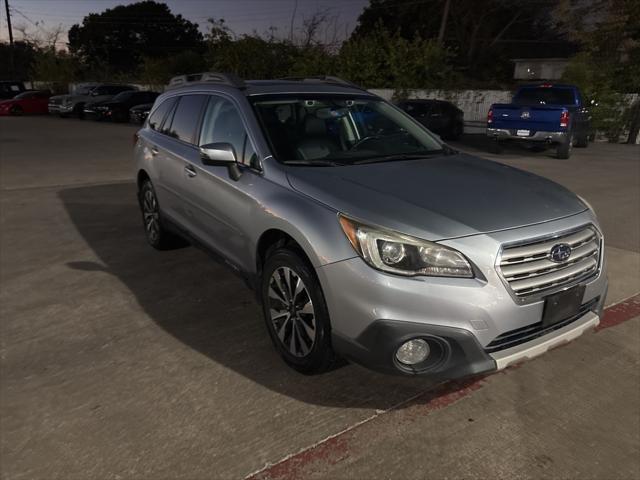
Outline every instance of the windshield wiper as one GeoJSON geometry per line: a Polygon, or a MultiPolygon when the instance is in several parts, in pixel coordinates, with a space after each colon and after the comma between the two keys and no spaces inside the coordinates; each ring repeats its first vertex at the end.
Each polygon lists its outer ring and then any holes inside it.
{"type": "Polygon", "coordinates": [[[315,160],[296,160],[284,161],[283,163],[287,165],[294,165],[315,166],[343,166],[346,164],[333,161],[321,159],[315,160]]]}
{"type": "Polygon", "coordinates": [[[405,160],[422,159],[429,157],[443,155],[448,153],[444,150],[433,150],[419,153],[407,154],[395,154],[380,156],[372,157],[362,160],[354,161],[353,164],[363,164],[405,160]]]}

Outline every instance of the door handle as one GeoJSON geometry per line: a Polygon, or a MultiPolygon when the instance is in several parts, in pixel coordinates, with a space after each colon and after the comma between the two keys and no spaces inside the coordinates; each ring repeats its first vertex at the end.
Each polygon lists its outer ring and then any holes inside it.
{"type": "Polygon", "coordinates": [[[159,151],[157,147],[153,146],[152,148],[151,146],[151,152],[152,156],[154,156],[158,155],[159,151]]]}
{"type": "Polygon", "coordinates": [[[195,177],[197,175],[197,171],[195,169],[192,165],[189,165],[185,166],[184,170],[187,176],[191,178],[195,177]]]}

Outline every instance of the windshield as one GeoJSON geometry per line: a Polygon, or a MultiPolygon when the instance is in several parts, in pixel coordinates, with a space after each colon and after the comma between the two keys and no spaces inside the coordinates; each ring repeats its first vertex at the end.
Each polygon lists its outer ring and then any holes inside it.
{"type": "Polygon", "coordinates": [[[514,98],[514,103],[521,105],[573,105],[575,102],[573,91],[567,88],[539,87],[533,87],[531,88],[523,88],[518,92],[514,98]]]}
{"type": "Polygon", "coordinates": [[[286,163],[315,164],[319,165],[334,164],[349,164],[410,158],[443,153],[443,147],[438,140],[406,115],[384,101],[368,97],[352,98],[341,96],[292,97],[272,96],[253,99],[253,105],[277,160],[286,163]]]}
{"type": "Polygon", "coordinates": [[[89,95],[95,86],[82,86],[77,88],[73,94],[81,96],[85,95],[89,95]]]}

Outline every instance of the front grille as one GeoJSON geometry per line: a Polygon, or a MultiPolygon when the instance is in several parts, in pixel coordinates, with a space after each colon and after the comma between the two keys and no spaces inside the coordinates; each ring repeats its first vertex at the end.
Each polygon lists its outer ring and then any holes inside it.
{"type": "Polygon", "coordinates": [[[497,337],[484,348],[487,353],[491,353],[522,344],[544,335],[569,324],[577,320],[589,311],[594,309],[598,303],[600,297],[597,297],[582,305],[577,314],[547,327],[543,327],[542,321],[527,326],[512,330],[502,334],[497,337]]]}
{"type": "Polygon", "coordinates": [[[499,273],[517,298],[524,299],[531,296],[547,294],[554,290],[559,290],[580,282],[596,274],[598,270],[600,259],[600,239],[594,227],[589,226],[560,236],[531,243],[505,247],[502,252],[499,262],[499,273]],[[551,249],[558,244],[568,244],[571,248],[571,254],[565,261],[557,262],[550,260],[551,249]]]}

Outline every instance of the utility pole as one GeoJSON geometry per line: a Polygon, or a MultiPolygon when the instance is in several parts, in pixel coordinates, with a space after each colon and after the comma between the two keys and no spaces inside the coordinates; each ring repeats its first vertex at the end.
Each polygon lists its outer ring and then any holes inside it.
{"type": "Polygon", "coordinates": [[[7,17],[7,21],[9,36],[9,68],[10,76],[13,76],[14,72],[14,46],[12,29],[10,12],[8,0],[5,0],[5,4],[7,17]]]}
{"type": "Polygon", "coordinates": [[[445,0],[444,10],[442,15],[438,38],[438,44],[441,45],[443,44],[447,21],[449,13],[450,5],[450,0],[445,0]]]}

